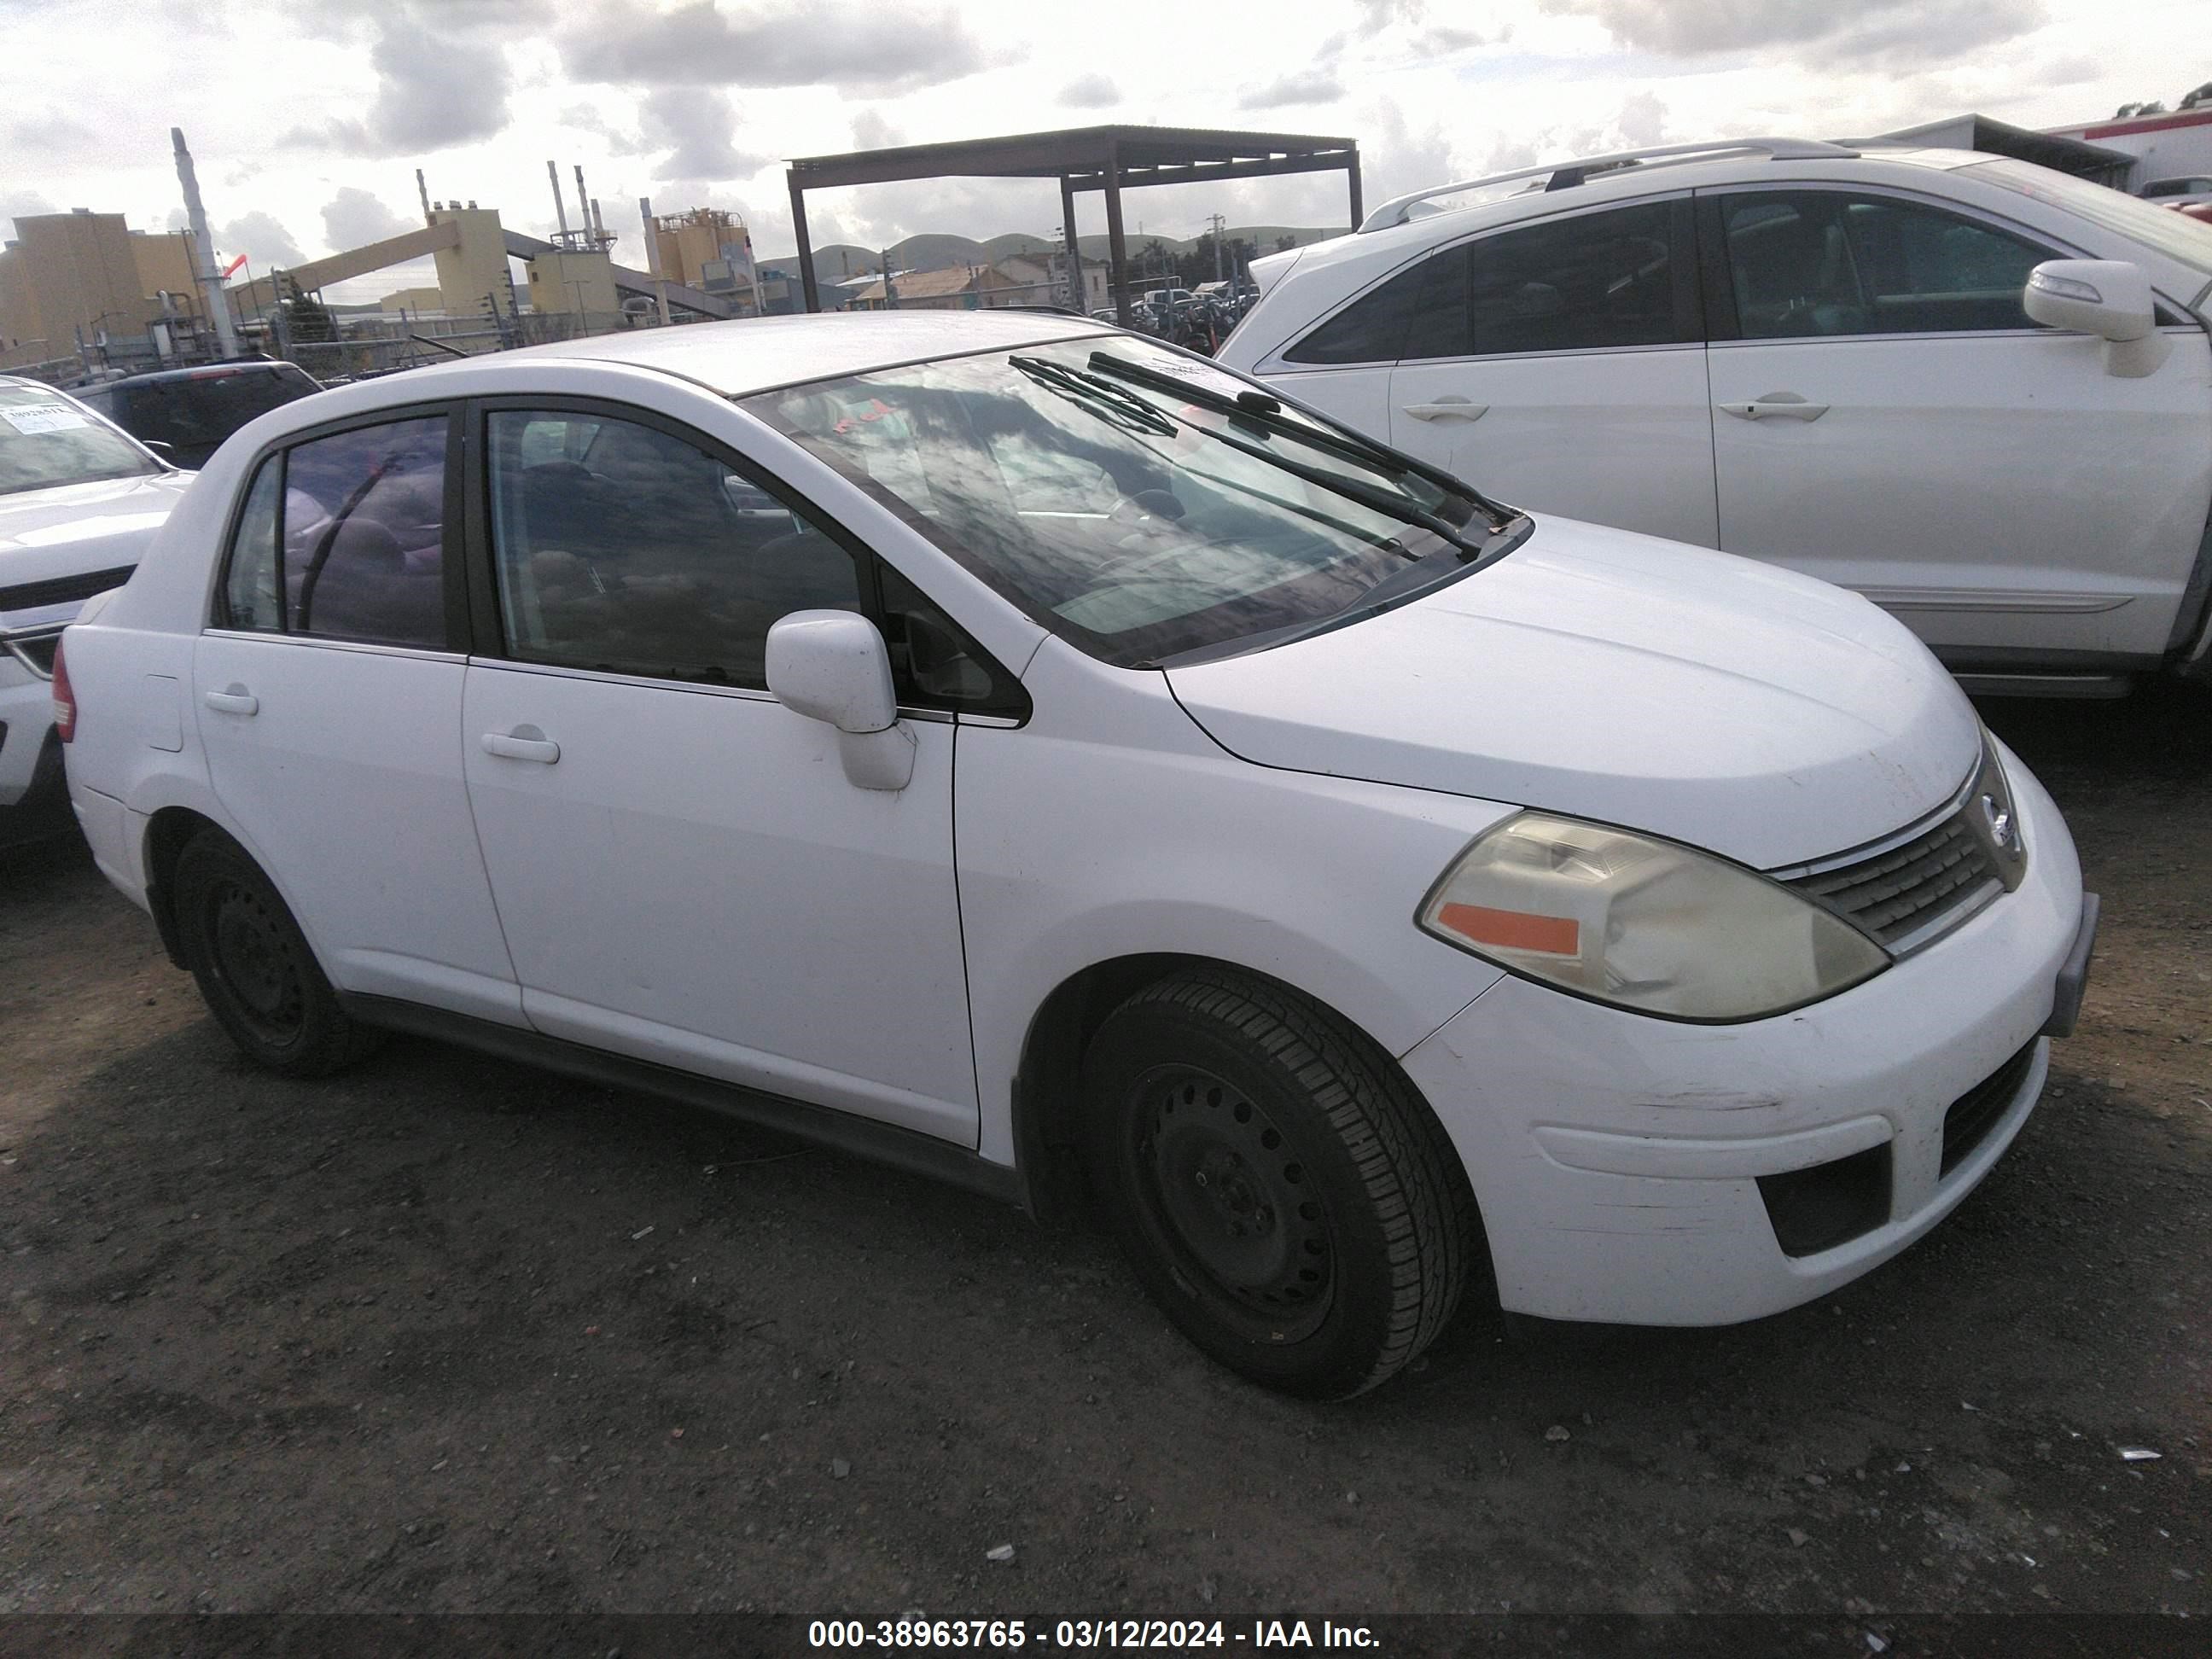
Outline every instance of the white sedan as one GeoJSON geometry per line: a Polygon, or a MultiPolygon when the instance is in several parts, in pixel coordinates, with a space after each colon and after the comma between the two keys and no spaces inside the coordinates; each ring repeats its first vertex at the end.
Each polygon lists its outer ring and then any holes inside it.
{"type": "Polygon", "coordinates": [[[75,808],[106,875],[144,908],[244,1051],[281,1073],[328,1073],[397,1028],[713,1105],[1041,1208],[1092,1189],[1150,1292],[1202,1350],[1267,1385],[1334,1397],[1382,1382],[1431,1341],[1470,1284],[1531,1315],[1671,1324],[1740,1321],[1805,1301],[1894,1255],[1954,1208],[2020,1131],[2078,1006],[2095,915],[2058,811],[1911,634],[1862,599],[1807,578],[1617,531],[1538,521],[1182,352],[1068,316],[907,313],[659,330],[507,354],[349,388],[261,418],[222,451],[132,580],[70,629],[56,685],[75,808]]]}
{"type": "Polygon", "coordinates": [[[0,374],[0,846],[68,825],[60,750],[53,737],[48,681],[59,635],[86,599],[125,580],[143,550],[192,479],[69,395],[37,381],[0,374]]]}

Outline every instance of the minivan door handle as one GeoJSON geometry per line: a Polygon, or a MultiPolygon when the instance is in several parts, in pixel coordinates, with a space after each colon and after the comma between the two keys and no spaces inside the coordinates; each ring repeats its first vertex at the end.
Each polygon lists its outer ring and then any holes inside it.
{"type": "Polygon", "coordinates": [[[210,690],[205,693],[204,700],[207,707],[216,711],[243,716],[252,716],[257,714],[258,707],[258,698],[252,695],[240,684],[234,682],[222,690],[210,690]]]}
{"type": "Polygon", "coordinates": [[[1477,404],[1461,397],[1447,395],[1433,402],[1412,404],[1403,407],[1403,412],[1411,417],[1426,422],[1450,418],[1471,421],[1479,419],[1488,411],[1489,405],[1477,404]]]}
{"type": "Polygon", "coordinates": [[[1715,407],[1735,416],[1747,419],[1784,418],[1808,422],[1817,420],[1829,411],[1830,404],[1810,403],[1800,395],[1788,392],[1765,394],[1756,400],[1717,403],[1715,407]]]}
{"type": "Polygon", "coordinates": [[[497,757],[546,764],[557,763],[561,748],[534,725],[520,725],[508,732],[488,732],[482,735],[481,744],[486,753],[497,757]]]}

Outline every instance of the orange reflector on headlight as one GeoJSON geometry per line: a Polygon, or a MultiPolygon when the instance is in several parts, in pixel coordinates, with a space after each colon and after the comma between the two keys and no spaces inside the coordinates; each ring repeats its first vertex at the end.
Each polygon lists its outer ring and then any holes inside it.
{"type": "Polygon", "coordinates": [[[1460,902],[1445,902],[1437,913],[1437,923],[1474,944],[1568,957],[1579,956],[1579,925],[1575,920],[1493,908],[1460,902]]]}

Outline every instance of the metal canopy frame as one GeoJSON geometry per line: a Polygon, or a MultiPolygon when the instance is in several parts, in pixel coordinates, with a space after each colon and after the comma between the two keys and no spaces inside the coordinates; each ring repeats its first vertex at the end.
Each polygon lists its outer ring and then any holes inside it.
{"type": "Polygon", "coordinates": [[[1347,175],[1350,228],[1358,228],[1364,216],[1358,144],[1350,138],[1276,133],[1128,125],[1099,126],[796,159],[788,165],[787,178],[806,311],[821,309],[804,198],[805,191],[944,177],[1056,178],[1060,188],[1065,246],[1073,270],[1080,271],[1073,199],[1079,192],[1097,191],[1104,195],[1109,252],[1109,286],[1121,322],[1130,322],[1130,299],[1121,191],[1142,186],[1341,170],[1347,175]]]}

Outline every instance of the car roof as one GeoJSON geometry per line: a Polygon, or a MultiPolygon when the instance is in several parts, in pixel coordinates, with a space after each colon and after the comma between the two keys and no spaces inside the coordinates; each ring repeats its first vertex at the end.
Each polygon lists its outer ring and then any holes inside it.
{"type": "Polygon", "coordinates": [[[299,366],[284,360],[258,358],[222,362],[145,373],[90,383],[79,390],[101,391],[263,371],[275,372],[299,366]]]}
{"type": "Polygon", "coordinates": [[[695,381],[726,396],[738,396],[780,386],[840,378],[903,363],[1113,331],[1091,319],[1068,313],[1006,310],[919,311],[778,316],[628,331],[432,366],[408,376],[415,385],[471,366],[518,365],[541,359],[603,361],[656,369],[695,381]]]}

